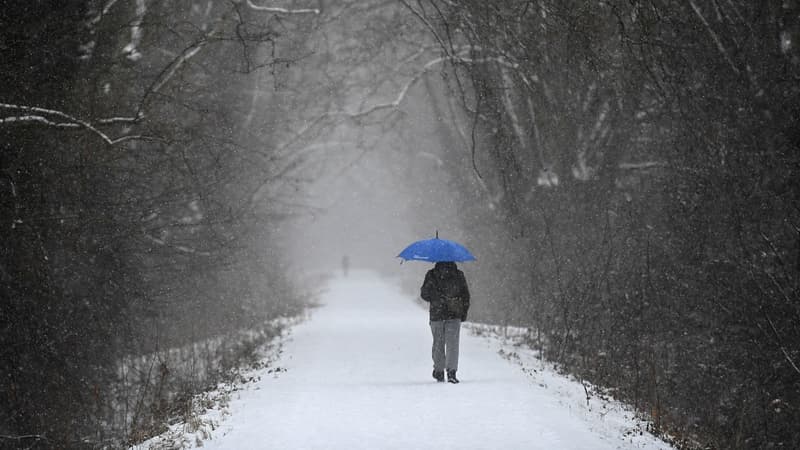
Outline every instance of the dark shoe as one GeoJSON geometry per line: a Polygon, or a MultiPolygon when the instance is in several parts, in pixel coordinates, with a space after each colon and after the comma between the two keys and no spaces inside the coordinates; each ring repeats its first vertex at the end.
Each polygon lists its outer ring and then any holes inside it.
{"type": "Polygon", "coordinates": [[[444,371],[438,371],[434,370],[432,374],[433,378],[436,379],[437,382],[444,382],[444,371]]]}
{"type": "Polygon", "coordinates": [[[455,384],[459,383],[459,381],[456,377],[456,371],[454,370],[448,370],[447,373],[448,382],[451,383],[455,384]]]}

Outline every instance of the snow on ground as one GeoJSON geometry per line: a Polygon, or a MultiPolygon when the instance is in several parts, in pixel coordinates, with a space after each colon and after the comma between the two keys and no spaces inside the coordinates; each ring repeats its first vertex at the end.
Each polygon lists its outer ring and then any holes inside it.
{"type": "MultiPolygon", "coordinates": [[[[560,375],[536,361],[535,354],[500,338],[482,337],[466,331],[483,329],[466,325],[462,331],[459,384],[436,383],[431,377],[430,336],[426,311],[394,285],[364,271],[332,282],[321,299],[323,306],[313,312],[311,319],[296,326],[283,347],[282,356],[254,382],[230,394],[222,413],[218,409],[210,411],[200,419],[215,426],[205,428],[206,441],[183,439],[185,447],[199,444],[208,449],[526,449],[671,449],[667,444],[640,430],[645,429],[622,404],[591,398],[588,407],[583,385],[560,375]]],[[[154,439],[147,444],[155,446],[161,441],[154,439]]]]}
{"type": "Polygon", "coordinates": [[[526,345],[528,330],[514,327],[505,327],[466,323],[463,327],[472,334],[484,340],[484,344],[521,369],[528,377],[534,389],[546,390],[545,394],[558,401],[561,406],[568,409],[575,415],[583,419],[591,430],[600,434],[613,443],[621,439],[625,442],[620,444],[616,448],[627,449],[674,449],[671,445],[654,436],[647,431],[649,422],[642,420],[632,407],[613,399],[601,389],[586,382],[581,382],[559,373],[554,366],[539,359],[539,352],[526,345]]]}

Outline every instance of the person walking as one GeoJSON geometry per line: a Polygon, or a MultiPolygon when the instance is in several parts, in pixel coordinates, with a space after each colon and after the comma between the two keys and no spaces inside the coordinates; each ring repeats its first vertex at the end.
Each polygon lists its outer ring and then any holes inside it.
{"type": "Polygon", "coordinates": [[[459,383],[456,374],[458,367],[460,330],[461,322],[466,320],[470,302],[470,295],[465,277],[462,271],[457,268],[455,262],[437,262],[433,268],[427,272],[421,290],[421,298],[429,304],[429,317],[433,340],[432,348],[433,370],[433,377],[438,382],[445,382],[445,369],[447,376],[447,381],[451,383],[459,383]]]}

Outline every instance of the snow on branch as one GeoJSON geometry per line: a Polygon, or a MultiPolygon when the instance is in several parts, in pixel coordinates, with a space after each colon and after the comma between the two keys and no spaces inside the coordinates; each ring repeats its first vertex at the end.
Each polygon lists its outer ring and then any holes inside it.
{"type": "Polygon", "coordinates": [[[645,170],[655,168],[667,167],[668,163],[661,161],[644,161],[646,162],[626,163],[620,163],[618,167],[623,170],[645,170]]]}
{"type": "MultiPolygon", "coordinates": [[[[501,55],[487,59],[477,60],[456,56],[472,50],[482,52],[483,48],[470,46],[459,46],[465,50],[457,50],[458,46],[454,46],[449,38],[448,43],[440,36],[435,27],[425,16],[424,11],[419,11],[413,7],[405,0],[399,1],[418,18],[431,33],[439,44],[449,59],[458,60],[462,62],[484,62],[491,60],[501,65],[514,69],[517,75],[529,89],[533,89],[531,81],[523,71],[518,70],[519,64],[508,60],[501,55]]],[[[533,81],[538,81],[534,74],[533,81]]],[[[455,6],[455,4],[448,2],[451,6],[455,6]]]]}
{"type": "Polygon", "coordinates": [[[25,440],[34,440],[49,441],[46,436],[37,434],[30,434],[28,435],[0,435],[0,439],[20,441],[25,440]]]}
{"type": "Polygon", "coordinates": [[[199,52],[209,41],[206,39],[187,48],[174,60],[170,64],[166,70],[162,72],[161,76],[157,78],[147,93],[157,93],[175,74],[185,63],[199,52]]]}
{"type": "Polygon", "coordinates": [[[34,116],[29,115],[25,116],[7,117],[3,119],[3,123],[12,122],[24,117],[41,117],[41,121],[39,118],[30,119],[37,121],[53,126],[60,127],[82,127],[101,137],[105,141],[110,144],[114,144],[114,141],[101,131],[86,121],[76,118],[68,114],[59,111],[36,107],[0,103],[0,109],[8,109],[22,111],[26,113],[38,113],[34,116]],[[54,122],[49,120],[42,116],[37,116],[40,114],[48,115],[66,119],[67,123],[61,122],[54,122]]]}
{"type": "Polygon", "coordinates": [[[719,37],[708,22],[697,5],[695,4],[694,0],[689,0],[689,4],[697,16],[703,24],[705,28],[714,42],[718,50],[736,75],[741,73],[728,53],[719,37]]]}
{"type": "MultiPolygon", "coordinates": [[[[10,116],[0,118],[0,124],[5,124],[31,122],[37,122],[47,126],[59,128],[83,128],[98,136],[109,145],[114,145],[131,140],[139,140],[156,139],[151,137],[140,135],[129,135],[116,138],[112,138],[92,124],[86,121],[57,110],[29,106],[0,103],[0,109],[18,111],[23,114],[10,116]],[[53,120],[57,118],[61,120],[53,120]]],[[[109,124],[123,122],[130,123],[139,120],[134,118],[115,117],[98,121],[99,124],[109,124]]]]}
{"type": "Polygon", "coordinates": [[[138,49],[140,43],[142,38],[142,23],[147,12],[147,8],[145,0],[136,0],[135,18],[131,26],[131,41],[123,48],[123,53],[126,54],[128,59],[132,61],[138,61],[142,56],[138,49]]]}
{"type": "Polygon", "coordinates": [[[320,10],[315,8],[299,9],[289,9],[278,7],[274,7],[258,5],[254,4],[252,0],[247,0],[246,2],[249,7],[255,10],[259,11],[263,11],[276,13],[281,14],[320,14],[320,10]]]}
{"type": "Polygon", "coordinates": [[[141,114],[135,117],[113,117],[102,119],[97,120],[96,123],[105,125],[109,124],[122,123],[135,123],[139,121],[144,118],[141,114]]]}
{"type": "Polygon", "coordinates": [[[795,371],[800,375],[800,369],[787,350],[782,341],[775,325],[771,318],[764,312],[764,316],[769,324],[772,332],[777,343],[786,360],[795,371]]]}
{"type": "Polygon", "coordinates": [[[93,27],[93,26],[97,25],[101,21],[104,16],[108,14],[110,10],[118,0],[108,0],[103,8],[89,21],[89,25],[93,27]]]}
{"type": "Polygon", "coordinates": [[[442,62],[445,58],[438,58],[425,64],[422,70],[416,74],[409,80],[405,84],[401,89],[396,98],[392,101],[375,105],[363,110],[353,113],[340,113],[340,115],[345,115],[352,118],[357,118],[365,116],[377,111],[385,109],[392,109],[398,107],[404,99],[408,91],[422,76],[431,67],[442,62]]]}
{"type": "Polygon", "coordinates": [[[425,64],[418,73],[417,73],[403,85],[396,98],[392,101],[375,105],[363,110],[353,113],[340,112],[333,115],[344,115],[353,118],[363,117],[379,110],[397,108],[402,102],[406,96],[410,88],[426,73],[434,66],[442,63],[446,61],[450,61],[454,63],[473,64],[491,63],[492,62],[505,66],[513,68],[518,68],[517,64],[508,61],[502,57],[469,58],[457,55],[445,56],[434,59],[425,64]]]}
{"type": "Polygon", "coordinates": [[[161,239],[156,238],[146,233],[144,233],[145,238],[154,243],[158,245],[166,247],[171,248],[181,253],[194,254],[202,256],[211,256],[211,253],[206,251],[200,251],[193,248],[188,247],[181,245],[176,245],[168,243],[161,239]]]}
{"type": "Polygon", "coordinates": [[[22,116],[15,116],[0,118],[0,124],[8,123],[21,122],[38,122],[48,126],[63,128],[78,128],[81,126],[75,123],[71,123],[55,122],[50,120],[43,116],[37,115],[24,115],[22,116]]]}

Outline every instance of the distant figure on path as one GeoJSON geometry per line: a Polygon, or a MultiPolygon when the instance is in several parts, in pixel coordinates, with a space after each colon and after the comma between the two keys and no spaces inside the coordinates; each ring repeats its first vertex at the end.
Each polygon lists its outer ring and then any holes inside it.
{"type": "Polygon", "coordinates": [[[433,337],[432,353],[433,363],[433,377],[439,382],[443,382],[445,378],[445,369],[447,373],[447,381],[451,383],[458,383],[456,372],[458,368],[460,329],[461,322],[466,320],[470,302],[470,295],[464,274],[459,270],[454,262],[437,262],[433,268],[427,272],[421,290],[421,298],[429,303],[430,325],[433,337]]]}
{"type": "Polygon", "coordinates": [[[341,263],[344,277],[348,277],[349,265],[349,259],[348,255],[343,255],[341,263]]]}

